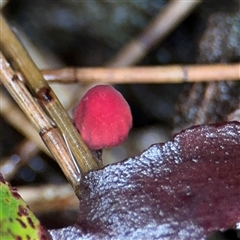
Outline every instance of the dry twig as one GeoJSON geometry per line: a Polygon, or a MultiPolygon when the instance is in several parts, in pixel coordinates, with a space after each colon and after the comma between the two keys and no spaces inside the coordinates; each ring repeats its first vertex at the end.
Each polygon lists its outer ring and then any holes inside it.
{"type": "Polygon", "coordinates": [[[0,41],[2,50],[6,56],[12,64],[22,75],[27,83],[28,87],[34,92],[35,96],[38,100],[45,108],[48,113],[54,122],[58,127],[66,139],[70,149],[76,160],[82,172],[85,173],[91,170],[97,169],[101,167],[100,162],[96,161],[92,156],[89,150],[81,138],[79,134],[73,125],[71,120],[58,99],[55,94],[44,79],[38,69],[22,46],[21,45],[1,15],[0,19],[0,23],[1,27],[0,32],[1,36],[0,41]]]}
{"type": "Polygon", "coordinates": [[[0,10],[2,10],[6,4],[7,4],[8,0],[1,0],[0,3],[0,10]]]}
{"type": "Polygon", "coordinates": [[[220,64],[198,65],[178,65],[168,66],[146,67],[117,68],[65,68],[53,70],[43,70],[42,73],[45,79],[50,82],[67,83],[79,82],[84,83],[103,83],[114,84],[147,83],[145,84],[154,83],[173,83],[196,82],[210,81],[233,80],[240,80],[240,66],[239,62],[234,64],[220,64]]]}
{"type": "Polygon", "coordinates": [[[0,101],[1,105],[0,109],[0,113],[6,121],[16,128],[20,133],[26,137],[31,140],[43,151],[47,154],[49,155],[50,154],[48,150],[42,141],[36,130],[31,123],[19,108],[12,101],[4,92],[0,90],[0,101]]]}
{"type": "Polygon", "coordinates": [[[143,32],[140,36],[132,40],[121,49],[120,51],[107,65],[111,67],[123,67],[131,65],[141,60],[146,54],[155,44],[160,42],[176,28],[191,12],[201,1],[201,0],[188,1],[172,0],[166,6],[159,14],[148,26],[143,32]]]}
{"type": "Polygon", "coordinates": [[[239,102],[236,110],[227,116],[227,121],[239,121],[240,123],[240,95],[239,97],[239,102]]]}
{"type": "Polygon", "coordinates": [[[81,178],[81,174],[79,169],[66,146],[63,138],[61,134],[57,128],[52,124],[48,117],[32,97],[24,85],[19,79],[10,66],[10,65],[6,60],[2,53],[0,53],[1,69],[0,68],[1,78],[2,82],[18,104],[37,130],[42,139],[60,166],[64,173],[66,177],[69,181],[74,189],[76,191],[80,183],[81,178]]]}
{"type": "Polygon", "coordinates": [[[22,197],[26,202],[34,213],[47,213],[55,211],[61,211],[65,209],[78,209],[79,205],[79,201],[73,193],[71,187],[67,184],[63,184],[65,185],[60,185],[54,186],[56,185],[33,186],[35,187],[30,186],[18,187],[18,191],[22,197]]]}
{"type": "Polygon", "coordinates": [[[15,149],[14,154],[10,155],[10,156],[0,160],[0,171],[3,176],[6,180],[10,181],[15,174],[17,173],[20,168],[26,164],[27,164],[31,157],[35,155],[39,150],[38,146],[33,142],[28,140],[25,140],[15,149]]]}

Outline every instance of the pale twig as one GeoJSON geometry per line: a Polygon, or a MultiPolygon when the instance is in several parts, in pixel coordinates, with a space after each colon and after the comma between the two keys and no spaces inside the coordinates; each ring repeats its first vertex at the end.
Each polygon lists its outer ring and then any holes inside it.
{"type": "Polygon", "coordinates": [[[14,154],[10,155],[10,156],[0,160],[0,171],[4,178],[8,181],[10,181],[20,168],[26,164],[30,159],[32,157],[36,154],[39,150],[38,146],[33,142],[29,140],[25,140],[14,150],[14,154]]]}
{"type": "Polygon", "coordinates": [[[132,40],[121,49],[120,51],[107,65],[111,67],[122,67],[132,65],[137,62],[141,60],[152,47],[161,41],[173,31],[191,12],[202,0],[183,1],[179,0],[171,0],[166,6],[163,10],[161,10],[159,14],[137,38],[132,40]]]}
{"type": "Polygon", "coordinates": [[[92,156],[89,150],[81,138],[75,127],[73,125],[71,120],[58,99],[55,94],[42,76],[40,72],[27,53],[19,42],[16,37],[7,24],[1,15],[0,20],[0,26],[1,24],[0,33],[1,36],[0,41],[2,50],[10,61],[23,76],[29,88],[34,92],[35,96],[38,100],[45,108],[49,115],[65,137],[70,149],[76,160],[83,174],[91,170],[97,169],[101,166],[100,162],[96,161],[92,156]]]}
{"type": "Polygon", "coordinates": [[[198,65],[178,65],[168,66],[146,67],[117,68],[67,68],[47,70],[42,70],[42,73],[45,79],[50,82],[67,83],[79,82],[84,83],[126,84],[135,83],[147,84],[152,83],[158,84],[163,83],[173,83],[196,82],[216,81],[227,80],[240,80],[240,66],[239,62],[234,64],[220,64],[198,65]]]}
{"type": "Polygon", "coordinates": [[[55,185],[33,186],[35,187],[30,186],[18,187],[18,191],[21,196],[35,214],[40,213],[47,213],[57,211],[62,211],[68,209],[78,209],[79,207],[79,201],[68,184],[63,184],[65,185],[55,185]]]}
{"type": "Polygon", "coordinates": [[[79,186],[81,178],[81,173],[72,157],[67,148],[63,138],[61,134],[57,128],[55,128],[44,111],[40,107],[32,97],[23,83],[17,76],[12,69],[10,65],[6,60],[2,53],[0,53],[0,59],[1,63],[0,76],[2,81],[4,85],[34,126],[37,130],[42,139],[56,160],[77,194],[79,194],[77,190],[79,186]]]}
{"type": "Polygon", "coordinates": [[[1,11],[8,2],[8,0],[0,0],[0,9],[1,11]]]}
{"type": "Polygon", "coordinates": [[[49,155],[50,154],[48,150],[42,141],[36,130],[31,123],[24,114],[16,105],[4,92],[0,90],[0,101],[1,105],[0,109],[0,113],[4,119],[14,127],[23,135],[34,142],[39,148],[47,154],[49,155]]]}
{"type": "Polygon", "coordinates": [[[227,121],[239,121],[240,123],[240,97],[239,95],[239,100],[238,105],[235,111],[228,115],[227,117],[227,121]]]}

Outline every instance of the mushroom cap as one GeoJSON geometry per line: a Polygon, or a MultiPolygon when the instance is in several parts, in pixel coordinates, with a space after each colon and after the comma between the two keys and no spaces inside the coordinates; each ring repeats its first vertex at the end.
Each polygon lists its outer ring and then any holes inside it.
{"type": "Polygon", "coordinates": [[[132,117],[130,108],[127,102],[119,92],[110,85],[98,85],[87,91],[79,103],[74,114],[74,123],[76,127],[80,133],[84,141],[89,148],[95,150],[112,147],[120,144],[125,141],[132,126],[132,117]]]}

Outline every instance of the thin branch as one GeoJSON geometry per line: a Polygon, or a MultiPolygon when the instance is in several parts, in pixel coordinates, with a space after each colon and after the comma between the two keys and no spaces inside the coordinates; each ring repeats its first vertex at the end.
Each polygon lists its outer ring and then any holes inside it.
{"type": "Polygon", "coordinates": [[[20,168],[26,164],[27,164],[31,157],[35,155],[39,150],[38,146],[34,143],[32,141],[26,140],[25,140],[16,148],[15,149],[14,154],[10,155],[10,156],[0,160],[0,171],[3,176],[6,180],[10,181],[20,168]]]}
{"type": "Polygon", "coordinates": [[[0,0],[0,9],[1,11],[8,2],[8,0],[0,0]]]}
{"type": "Polygon", "coordinates": [[[123,67],[131,65],[141,60],[152,47],[163,40],[167,36],[182,22],[201,1],[201,0],[184,1],[178,0],[171,0],[166,6],[163,10],[161,10],[157,17],[153,20],[143,32],[140,36],[132,40],[121,49],[120,52],[106,65],[113,67],[123,67]]]}
{"type": "Polygon", "coordinates": [[[69,181],[78,195],[77,189],[79,186],[81,178],[81,173],[76,165],[75,161],[72,157],[67,148],[64,140],[61,134],[57,128],[53,125],[44,111],[40,107],[32,97],[23,83],[19,79],[15,73],[12,69],[10,65],[6,60],[2,53],[0,53],[0,60],[1,66],[0,71],[0,75],[2,82],[12,96],[19,105],[23,111],[37,130],[42,139],[60,166],[66,177],[69,181]]]}
{"type": "Polygon", "coordinates": [[[178,65],[170,66],[148,67],[115,68],[66,68],[51,70],[43,70],[42,73],[45,79],[50,82],[67,83],[79,82],[84,83],[103,83],[114,84],[147,83],[145,84],[154,83],[158,84],[163,83],[172,83],[195,82],[211,81],[232,80],[240,80],[240,63],[234,64],[221,64],[199,65],[178,65]]]}
{"type": "Polygon", "coordinates": [[[227,116],[227,121],[239,121],[240,123],[240,97],[239,95],[239,100],[238,105],[236,110],[227,116]]]}
{"type": "Polygon", "coordinates": [[[73,193],[71,187],[67,184],[63,184],[65,185],[55,185],[33,186],[35,187],[30,186],[18,187],[18,191],[23,199],[28,204],[30,208],[35,214],[40,213],[47,213],[55,211],[62,211],[65,209],[78,209],[79,205],[79,201],[75,195],[73,193]]]}
{"type": "Polygon", "coordinates": [[[71,120],[55,94],[42,76],[40,72],[29,56],[20,43],[5,21],[1,15],[0,20],[0,36],[1,34],[0,42],[2,50],[6,56],[10,61],[22,75],[26,81],[26,83],[30,89],[34,92],[35,96],[38,100],[45,108],[49,115],[65,137],[70,149],[76,160],[83,174],[91,170],[97,169],[101,167],[100,163],[93,158],[89,150],[81,138],[75,127],[73,125],[71,120]]]}
{"type": "Polygon", "coordinates": [[[34,142],[39,148],[47,154],[50,155],[49,151],[43,143],[41,139],[36,130],[31,123],[24,114],[16,105],[4,92],[0,90],[0,101],[1,105],[0,109],[0,113],[4,119],[14,127],[23,135],[34,142]]]}

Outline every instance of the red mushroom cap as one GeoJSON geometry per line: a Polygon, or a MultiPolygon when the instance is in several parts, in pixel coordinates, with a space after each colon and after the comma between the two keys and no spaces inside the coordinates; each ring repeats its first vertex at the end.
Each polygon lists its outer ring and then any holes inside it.
{"type": "Polygon", "coordinates": [[[104,148],[112,147],[120,144],[125,141],[132,126],[132,117],[130,108],[128,104],[121,94],[111,86],[107,85],[99,85],[90,89],[83,97],[79,103],[74,114],[74,123],[76,127],[80,133],[84,141],[90,149],[96,150],[104,148]]]}

